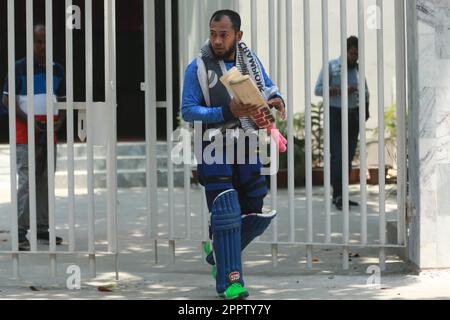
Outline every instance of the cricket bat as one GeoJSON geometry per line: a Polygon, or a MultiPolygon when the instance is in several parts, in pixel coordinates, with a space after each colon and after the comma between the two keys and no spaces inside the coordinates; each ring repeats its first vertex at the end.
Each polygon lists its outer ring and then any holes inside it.
{"type": "Polygon", "coordinates": [[[242,75],[240,71],[234,66],[232,69],[220,78],[221,81],[233,97],[239,102],[243,104],[250,104],[260,106],[251,115],[252,119],[259,128],[269,128],[276,122],[270,108],[256,85],[249,75],[242,75]]]}
{"type": "Polygon", "coordinates": [[[251,116],[251,118],[258,127],[262,129],[267,129],[278,145],[279,150],[282,154],[287,151],[287,139],[277,130],[275,119],[267,103],[253,80],[247,75],[242,75],[240,71],[235,67],[234,67],[220,78],[221,81],[231,95],[239,102],[245,104],[251,104],[259,106],[251,116]]]}

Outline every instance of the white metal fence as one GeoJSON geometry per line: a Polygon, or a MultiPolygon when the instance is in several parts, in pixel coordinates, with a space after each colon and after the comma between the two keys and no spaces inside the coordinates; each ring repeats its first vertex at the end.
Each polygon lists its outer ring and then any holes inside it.
{"type": "MultiPolygon", "coordinates": [[[[11,160],[11,251],[0,252],[4,254],[12,254],[14,277],[19,276],[19,254],[49,254],[52,275],[56,275],[56,259],[58,254],[82,253],[89,256],[91,276],[95,276],[95,255],[101,253],[118,255],[116,133],[116,84],[115,0],[105,0],[105,103],[93,102],[93,59],[92,0],[85,0],[86,64],[86,102],[74,102],[73,61],[73,30],[66,28],[66,45],[67,103],[52,102],[53,78],[52,0],[46,0],[47,68],[47,107],[47,116],[49,202],[50,247],[46,252],[38,251],[36,236],[36,198],[34,129],[30,124],[28,128],[31,252],[19,252],[18,245],[15,118],[15,81],[14,0],[8,0],[8,28],[9,106],[11,160]],[[55,182],[53,139],[53,112],[54,108],[67,110],[69,242],[68,251],[57,251],[55,240],[55,182]],[[74,137],[74,113],[76,109],[82,119],[85,114],[87,136],[88,252],[79,252],[75,246],[74,137]],[[108,252],[96,251],[94,184],[94,148],[97,144],[107,149],[107,238],[108,252]],[[105,128],[98,128],[103,121],[105,128]],[[103,118],[99,121],[99,112],[103,118]]],[[[288,224],[281,227],[277,219],[273,222],[269,236],[258,241],[271,247],[274,267],[278,264],[278,246],[283,245],[306,246],[308,268],[313,266],[313,248],[318,247],[342,247],[343,269],[349,269],[349,250],[353,247],[371,247],[379,249],[380,268],[385,269],[385,248],[404,247],[406,242],[405,222],[406,206],[406,133],[405,4],[404,0],[395,0],[398,152],[397,215],[397,243],[387,243],[386,232],[384,162],[384,143],[379,143],[379,238],[375,241],[368,241],[367,193],[366,176],[361,174],[360,240],[350,241],[349,218],[349,183],[347,174],[343,175],[342,241],[332,241],[331,221],[332,215],[330,196],[330,138],[329,119],[328,50],[330,37],[336,35],[328,27],[328,0],[322,0],[324,91],[324,134],[325,152],[323,208],[325,219],[320,231],[314,228],[313,190],[312,179],[311,72],[310,64],[311,54],[310,37],[311,31],[310,0],[300,0],[304,7],[304,61],[305,93],[306,181],[306,209],[300,209],[295,201],[294,158],[293,95],[295,89],[293,80],[294,64],[293,40],[297,36],[292,27],[294,14],[293,0],[286,0],[286,17],[279,9],[280,1],[268,0],[269,22],[270,74],[277,74],[281,64],[287,64],[288,141],[288,211],[279,213],[289,217],[288,224]],[[296,237],[296,223],[300,210],[306,210],[307,222],[305,226],[306,236],[302,238],[296,237]],[[285,36],[287,51],[277,49],[277,43],[285,36]],[[315,235],[318,231],[324,233],[324,242],[317,241],[315,235]],[[283,34],[280,27],[281,22],[285,23],[287,32],[283,34]],[[281,240],[280,232],[287,235],[287,240],[281,240]]],[[[155,33],[155,0],[144,0],[145,82],[143,86],[145,90],[147,165],[146,175],[147,185],[148,235],[155,246],[155,259],[158,260],[157,241],[167,241],[175,258],[176,242],[192,241],[198,243],[208,241],[208,216],[204,196],[200,199],[202,206],[197,214],[201,223],[201,234],[193,233],[193,219],[191,195],[191,165],[184,165],[184,232],[178,232],[174,196],[174,165],[168,160],[168,187],[167,234],[162,234],[160,229],[157,178],[156,66],[155,33]]],[[[173,133],[173,72],[175,67],[182,71],[193,57],[189,56],[187,27],[190,17],[183,14],[191,3],[179,0],[179,36],[180,58],[178,66],[172,66],[172,0],[165,0],[166,58],[166,87],[167,137],[173,133]]],[[[381,128],[384,122],[383,28],[377,30],[378,64],[378,121],[381,128]]],[[[364,0],[358,0],[358,16],[353,18],[358,20],[360,48],[360,79],[365,79],[365,19],[364,0]]],[[[33,61],[33,0],[27,0],[27,61],[33,61]]],[[[33,64],[29,62],[27,73],[28,123],[33,123],[34,116],[33,97],[33,64]]],[[[343,146],[343,172],[348,172],[348,111],[345,106],[342,110],[343,146]]],[[[199,29],[200,37],[206,39],[208,18],[204,1],[194,1],[193,5],[204,23],[199,29]]],[[[360,132],[365,132],[365,83],[360,80],[360,132]]],[[[276,176],[272,176],[270,196],[272,209],[280,208],[276,176]]],[[[257,34],[257,7],[262,5],[252,0],[252,35],[257,34]]],[[[366,172],[365,134],[361,134],[361,173],[366,172]]],[[[342,56],[346,55],[347,28],[344,22],[340,31],[342,56]]],[[[347,0],[340,0],[340,12],[342,19],[346,22],[347,0]]],[[[347,83],[346,59],[343,60],[342,87],[347,83]]],[[[347,90],[342,90],[342,105],[346,106],[348,101],[347,90]]],[[[173,140],[167,139],[167,154],[171,155],[173,140]]],[[[238,11],[242,1],[233,1],[234,7],[238,11]]],[[[384,131],[379,129],[379,141],[384,141],[384,131]]],[[[383,0],[377,0],[378,8],[383,8],[383,0]]],[[[252,37],[252,45],[256,47],[257,37],[252,37]]],[[[67,9],[72,5],[72,0],[66,0],[67,9]]]]}
{"type": "MultiPolygon", "coordinates": [[[[311,31],[310,0],[303,0],[304,42],[305,97],[306,190],[307,232],[305,239],[297,239],[296,234],[296,218],[300,211],[295,201],[294,160],[294,129],[293,125],[294,109],[290,102],[294,101],[294,61],[293,41],[297,35],[293,29],[293,17],[296,13],[293,9],[293,0],[286,0],[286,17],[279,6],[282,1],[269,0],[267,3],[269,15],[269,26],[270,74],[275,75],[281,64],[287,64],[288,143],[288,212],[279,212],[289,216],[288,231],[288,241],[280,241],[279,236],[279,227],[277,219],[273,222],[271,239],[257,241],[271,246],[274,266],[278,263],[278,246],[292,244],[306,246],[308,268],[313,266],[313,247],[332,246],[342,248],[343,269],[349,269],[349,248],[354,247],[368,247],[379,248],[380,269],[385,270],[386,248],[404,247],[406,243],[405,219],[406,213],[406,82],[405,59],[405,1],[395,0],[395,15],[397,118],[398,135],[397,140],[398,168],[397,191],[397,240],[395,244],[387,242],[387,225],[385,207],[385,130],[378,130],[379,153],[379,221],[378,240],[368,241],[367,185],[366,180],[366,137],[363,133],[360,140],[361,186],[360,241],[350,241],[349,218],[349,174],[343,174],[343,193],[342,242],[331,241],[331,212],[329,103],[330,103],[328,79],[329,43],[330,36],[336,36],[329,28],[328,21],[330,16],[328,0],[322,0],[322,29],[324,81],[324,135],[325,151],[324,180],[325,242],[314,241],[314,236],[319,230],[314,230],[313,193],[312,175],[311,72],[311,54],[310,37],[311,31]],[[276,49],[281,37],[285,37],[287,49],[285,52],[276,49]],[[279,24],[275,23],[277,13],[277,21],[285,21],[287,33],[283,34],[279,24]]],[[[150,233],[156,244],[158,240],[168,240],[173,254],[175,257],[175,241],[194,240],[191,235],[192,215],[190,207],[190,167],[185,165],[185,234],[174,234],[173,186],[169,175],[168,239],[160,236],[155,228],[158,224],[156,195],[152,189],[148,187],[150,233]]],[[[189,37],[188,17],[184,15],[188,6],[198,13],[200,18],[199,26],[200,40],[208,37],[207,30],[209,19],[205,9],[205,1],[180,1],[179,6],[179,26],[180,68],[182,72],[194,57],[189,55],[188,41],[189,37]]],[[[377,35],[378,123],[380,128],[384,128],[384,71],[385,67],[383,45],[384,40],[383,19],[383,0],[377,0],[377,22],[381,21],[381,25],[377,25],[377,35]]],[[[350,18],[358,20],[359,40],[359,79],[366,79],[365,53],[366,1],[358,0],[358,15],[350,18]]],[[[342,136],[343,172],[348,172],[348,108],[342,108],[342,136]]],[[[250,4],[251,8],[251,18],[252,47],[257,48],[258,18],[258,7],[262,3],[252,0],[250,4]]],[[[145,39],[145,43],[154,43],[153,30],[150,25],[155,20],[151,1],[146,4],[145,18],[147,23],[145,39]]],[[[366,133],[365,86],[364,81],[360,81],[359,87],[360,105],[360,132],[366,133]]],[[[147,121],[152,122],[155,104],[153,88],[147,85],[147,121]]],[[[341,22],[341,56],[347,56],[347,25],[341,22]]],[[[271,209],[277,209],[277,182],[275,174],[271,179],[271,209]]],[[[208,241],[206,208],[203,203],[201,212],[202,222],[202,241],[208,241]]],[[[166,29],[166,58],[170,61],[171,53],[170,29],[166,29]]],[[[341,21],[347,21],[347,0],[340,0],[341,21]]],[[[169,100],[167,104],[168,134],[170,134],[173,102],[169,100]]],[[[171,25],[171,1],[166,0],[166,28],[171,25]]],[[[343,59],[342,87],[347,85],[347,60],[343,59]]],[[[147,65],[153,66],[154,52],[147,47],[147,65]]],[[[167,96],[172,97],[172,78],[168,76],[166,82],[167,96]]],[[[148,150],[155,150],[153,136],[148,132],[148,150]]],[[[157,171],[149,165],[148,182],[153,181],[157,171]]],[[[342,106],[348,105],[348,92],[342,89],[342,106]]],[[[151,83],[154,72],[150,66],[147,70],[147,84],[151,83]]],[[[239,6],[247,3],[243,1],[233,1],[232,9],[239,11],[239,6]]],[[[167,65],[167,75],[171,75],[172,65],[167,65]]],[[[170,152],[173,142],[169,140],[168,147],[170,152]]],[[[172,164],[168,164],[169,173],[173,170],[172,164]]],[[[156,125],[154,121],[151,129],[156,125]]]]}

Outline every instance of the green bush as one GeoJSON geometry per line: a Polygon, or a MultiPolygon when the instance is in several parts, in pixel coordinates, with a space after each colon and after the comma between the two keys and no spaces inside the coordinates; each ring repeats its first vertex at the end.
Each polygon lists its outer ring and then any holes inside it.
{"type": "MultiPolygon", "coordinates": [[[[384,135],[385,139],[384,143],[386,147],[386,151],[388,155],[393,161],[395,163],[397,163],[397,116],[396,111],[397,113],[397,108],[396,104],[394,104],[385,109],[384,116],[384,129],[385,133],[384,135]]],[[[377,127],[373,129],[368,129],[368,131],[373,134],[373,138],[367,142],[367,145],[375,144],[378,143],[379,128],[377,127]]]]}
{"type": "MultiPolygon", "coordinates": [[[[305,150],[304,127],[304,113],[296,113],[294,116],[293,126],[294,124],[294,156],[295,186],[305,186],[305,150]]],[[[288,165],[288,152],[280,154],[279,159],[279,169],[283,170],[287,169],[288,165]]],[[[287,122],[277,121],[277,126],[281,134],[288,138],[287,122]]]]}

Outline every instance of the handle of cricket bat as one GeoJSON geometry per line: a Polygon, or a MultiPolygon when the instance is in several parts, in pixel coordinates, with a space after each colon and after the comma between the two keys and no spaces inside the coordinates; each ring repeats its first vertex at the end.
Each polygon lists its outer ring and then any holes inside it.
{"type": "Polygon", "coordinates": [[[275,123],[273,123],[267,130],[269,131],[268,132],[273,138],[277,144],[279,149],[280,154],[281,153],[285,153],[287,150],[287,145],[288,141],[287,140],[280,132],[277,128],[275,123]]]}

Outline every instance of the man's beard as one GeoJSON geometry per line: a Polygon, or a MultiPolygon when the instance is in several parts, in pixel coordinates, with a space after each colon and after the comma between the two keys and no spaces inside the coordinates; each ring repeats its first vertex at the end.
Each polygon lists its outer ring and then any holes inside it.
{"type": "Polygon", "coordinates": [[[230,48],[230,50],[229,50],[224,53],[219,55],[220,54],[215,53],[215,52],[211,45],[212,50],[217,60],[230,60],[232,56],[233,56],[236,51],[236,47],[235,45],[230,48]]]}

